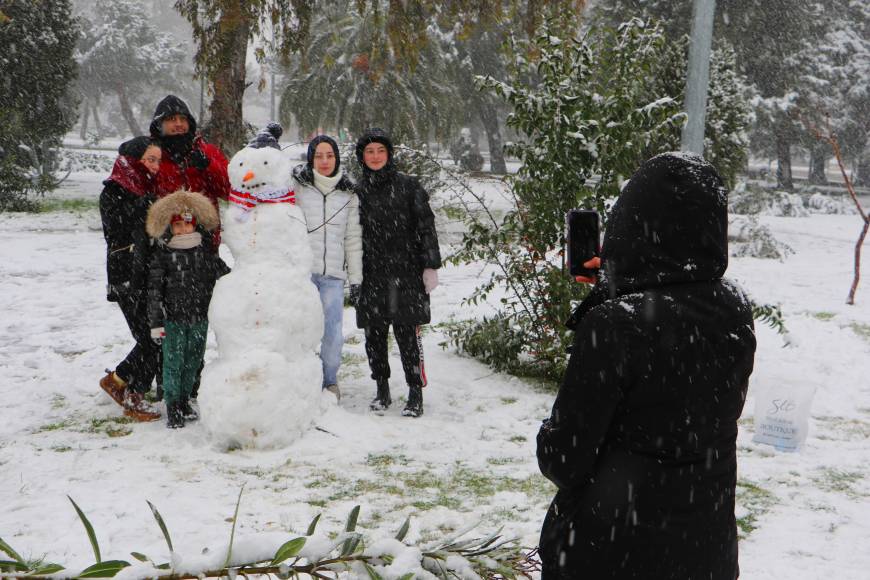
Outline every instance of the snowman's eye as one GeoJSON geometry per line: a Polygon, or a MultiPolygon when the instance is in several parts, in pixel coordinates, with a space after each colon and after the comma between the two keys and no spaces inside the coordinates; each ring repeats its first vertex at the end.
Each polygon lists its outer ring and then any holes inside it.
{"type": "Polygon", "coordinates": [[[268,161],[264,161],[264,165],[267,165],[268,163],[268,161]]]}
{"type": "Polygon", "coordinates": [[[241,162],[240,161],[239,166],[242,166],[243,164],[243,162],[241,162]]]}

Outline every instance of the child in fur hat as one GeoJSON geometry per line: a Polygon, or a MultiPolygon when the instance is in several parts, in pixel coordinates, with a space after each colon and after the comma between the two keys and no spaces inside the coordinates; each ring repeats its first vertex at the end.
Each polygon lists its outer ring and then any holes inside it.
{"type": "Polygon", "coordinates": [[[163,346],[163,386],[167,412],[167,427],[172,428],[183,428],[186,420],[190,421],[199,418],[190,403],[190,395],[204,356],[208,323],[208,308],[216,280],[230,270],[211,248],[212,241],[210,233],[220,224],[216,209],[204,195],[195,192],[177,191],[155,202],[149,210],[145,229],[150,236],[158,240],[158,247],[154,252],[149,268],[148,295],[148,312],[152,338],[163,346]]]}

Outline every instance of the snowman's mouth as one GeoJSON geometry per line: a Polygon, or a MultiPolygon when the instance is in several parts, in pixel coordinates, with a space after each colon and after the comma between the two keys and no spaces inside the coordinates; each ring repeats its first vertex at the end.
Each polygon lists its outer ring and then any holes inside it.
{"type": "Polygon", "coordinates": [[[264,182],[262,183],[258,183],[252,184],[248,186],[251,189],[255,189],[266,185],[266,183],[264,182]]]}

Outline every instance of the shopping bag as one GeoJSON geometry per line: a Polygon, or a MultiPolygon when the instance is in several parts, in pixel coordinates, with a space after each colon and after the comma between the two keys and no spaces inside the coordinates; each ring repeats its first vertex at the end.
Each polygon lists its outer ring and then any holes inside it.
{"type": "Polygon", "coordinates": [[[814,385],[806,383],[791,383],[782,385],[771,386],[764,389],[756,396],[754,421],[755,431],[753,442],[771,445],[782,451],[798,451],[807,437],[808,423],[812,401],[816,390],[814,385]]]}

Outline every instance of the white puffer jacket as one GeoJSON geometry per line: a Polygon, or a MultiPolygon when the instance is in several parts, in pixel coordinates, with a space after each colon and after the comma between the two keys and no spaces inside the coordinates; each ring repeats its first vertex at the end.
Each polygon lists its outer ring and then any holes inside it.
{"type": "Polygon", "coordinates": [[[309,232],[309,241],[313,256],[312,273],[348,280],[351,285],[362,283],[362,232],[359,219],[359,205],[350,180],[340,173],[332,178],[319,178],[318,184],[329,184],[324,193],[314,184],[313,172],[304,165],[295,167],[293,172],[296,201],[303,211],[309,232]]]}

